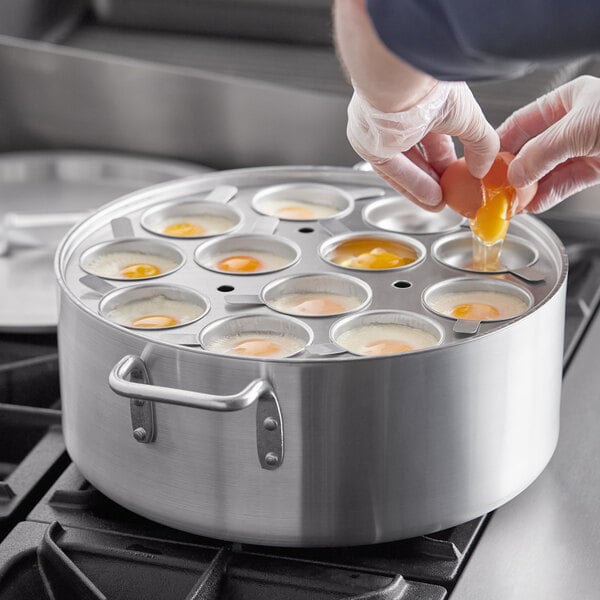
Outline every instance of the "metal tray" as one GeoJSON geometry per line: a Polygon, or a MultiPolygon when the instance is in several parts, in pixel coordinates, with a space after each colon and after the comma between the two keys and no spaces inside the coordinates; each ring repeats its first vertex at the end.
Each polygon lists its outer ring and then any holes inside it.
{"type": "MultiPolygon", "coordinates": [[[[190,164],[133,157],[125,155],[85,152],[33,152],[0,154],[0,228],[4,215],[9,212],[28,213],[60,213],[89,212],[118,197],[138,189],[162,182],[205,172],[211,169],[190,164]]],[[[0,278],[3,288],[0,298],[0,331],[15,333],[38,333],[55,331],[58,318],[57,293],[52,259],[58,242],[68,229],[66,225],[61,229],[53,228],[54,239],[39,247],[12,249],[0,257],[0,278]]]]}

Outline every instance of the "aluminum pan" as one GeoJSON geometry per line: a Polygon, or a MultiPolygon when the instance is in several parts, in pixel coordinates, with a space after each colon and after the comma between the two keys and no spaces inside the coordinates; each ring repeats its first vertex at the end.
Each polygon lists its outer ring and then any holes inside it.
{"type": "MultiPolygon", "coordinates": [[[[120,196],[150,185],[207,171],[204,167],[172,161],[162,161],[115,154],[67,151],[11,153],[0,155],[0,219],[8,211],[37,213],[58,212],[83,212],[92,210],[120,196]]],[[[0,256],[0,280],[9,292],[0,294],[0,331],[15,333],[38,333],[55,331],[58,318],[56,286],[52,263],[56,246],[18,250],[5,257],[0,256]]],[[[58,233],[57,241],[69,229],[65,227],[63,231],[58,233]]]]}

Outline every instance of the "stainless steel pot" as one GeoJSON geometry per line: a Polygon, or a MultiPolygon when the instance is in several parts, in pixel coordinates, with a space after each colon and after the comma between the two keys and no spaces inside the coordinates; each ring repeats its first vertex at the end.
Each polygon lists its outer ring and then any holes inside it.
{"type": "MultiPolygon", "coordinates": [[[[303,252],[300,260],[281,273],[237,277],[204,269],[192,260],[198,239],[173,242],[188,258],[181,268],[162,278],[160,283],[192,287],[211,300],[208,315],[174,332],[128,330],[109,321],[97,312],[101,297],[82,285],[79,258],[91,246],[112,239],[110,220],[124,216],[131,220],[134,235],[144,239],[155,237],[138,223],[145,209],[164,202],[205,194],[219,184],[234,184],[240,191],[230,203],[244,214],[244,229],[252,226],[252,196],[265,187],[293,182],[313,182],[339,186],[359,198],[361,188],[382,184],[373,174],[343,169],[285,167],[222,172],[149,188],[106,206],[68,234],[55,260],[61,298],[59,337],[65,439],[70,456],[88,480],[113,500],[146,517],[193,533],[250,543],[303,546],[346,545],[382,542],[431,532],[463,522],[503,504],[527,487],[545,467],[558,440],[566,260],[561,244],[550,230],[530,216],[516,217],[510,229],[537,251],[536,276],[527,282],[516,261],[512,271],[477,276],[505,280],[525,289],[533,304],[526,313],[509,321],[485,322],[467,333],[453,321],[430,312],[422,302],[423,291],[442,280],[473,276],[431,256],[431,245],[448,233],[419,235],[428,256],[413,268],[380,272],[353,272],[373,289],[370,310],[400,309],[420,314],[437,323],[444,337],[439,346],[387,357],[361,357],[347,354],[319,357],[306,353],[283,359],[259,359],[211,354],[197,345],[200,331],[215,320],[241,311],[225,302],[228,288],[243,294],[256,294],[271,280],[294,274],[345,271],[320,259],[317,248],[330,237],[314,223],[280,222],[276,235],[294,240],[303,252]]],[[[340,317],[304,319],[318,344],[330,342],[329,330],[340,317]]],[[[359,201],[345,223],[351,230],[366,230],[360,214],[366,202],[359,201]]],[[[274,315],[266,305],[244,308],[243,314],[274,315]]]]}

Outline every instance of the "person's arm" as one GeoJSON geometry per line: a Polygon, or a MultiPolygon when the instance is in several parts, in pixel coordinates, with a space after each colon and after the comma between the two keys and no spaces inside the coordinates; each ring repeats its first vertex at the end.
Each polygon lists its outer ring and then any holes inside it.
{"type": "Polygon", "coordinates": [[[505,0],[490,2],[483,0],[367,0],[368,13],[379,38],[390,51],[413,66],[441,80],[471,80],[519,77],[540,62],[562,60],[592,54],[600,50],[600,37],[597,32],[600,21],[600,2],[593,0],[505,0]]]}
{"type": "Polygon", "coordinates": [[[436,83],[436,79],[419,70],[415,69],[385,47],[379,38],[368,15],[364,0],[341,0],[335,3],[334,12],[336,44],[340,60],[356,90],[377,109],[384,112],[392,112],[401,111],[414,105],[431,91],[436,83]]]}
{"type": "Polygon", "coordinates": [[[465,148],[465,158],[469,169],[474,176],[482,177],[490,167],[499,149],[498,136],[484,117],[480,108],[464,82],[438,82],[427,74],[412,67],[387,49],[376,34],[366,8],[366,0],[337,0],[334,6],[334,20],[336,48],[356,91],[348,108],[348,139],[357,153],[372,164],[375,171],[396,189],[426,209],[440,210],[443,206],[439,175],[457,158],[451,136],[459,137],[465,148]]]}

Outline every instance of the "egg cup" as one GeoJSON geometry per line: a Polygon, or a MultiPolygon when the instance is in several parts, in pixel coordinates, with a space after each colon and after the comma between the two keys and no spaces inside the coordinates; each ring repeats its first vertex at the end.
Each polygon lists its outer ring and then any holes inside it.
{"type": "Polygon", "coordinates": [[[212,240],[203,244],[197,248],[194,254],[195,263],[208,270],[229,275],[241,276],[258,275],[279,271],[288,268],[299,260],[302,251],[296,243],[279,236],[259,234],[238,234],[212,240]],[[252,257],[254,253],[271,255],[278,259],[282,259],[281,264],[276,264],[271,267],[267,264],[260,270],[246,271],[229,271],[218,268],[217,263],[230,257],[241,256],[252,257]]]}
{"type": "MultiPolygon", "coordinates": [[[[529,311],[534,304],[534,298],[530,291],[516,284],[502,279],[481,277],[465,277],[446,280],[432,285],[424,290],[422,296],[422,304],[430,311],[439,316],[456,321],[454,328],[454,333],[465,334],[476,334],[481,322],[498,322],[510,320],[520,317],[529,311]],[[435,302],[447,294],[466,294],[474,292],[490,292],[515,298],[525,304],[525,310],[513,315],[482,319],[462,319],[439,309],[435,307],[435,302]]],[[[467,303],[467,295],[464,302],[467,303]]]]}
{"type": "Polygon", "coordinates": [[[397,233],[417,235],[430,234],[439,234],[454,231],[467,221],[464,217],[447,207],[439,212],[432,212],[424,210],[404,196],[399,195],[380,200],[369,204],[362,210],[362,218],[365,223],[378,229],[397,233]]]}
{"type": "Polygon", "coordinates": [[[187,201],[165,202],[153,207],[143,213],[140,222],[144,229],[154,234],[170,238],[183,239],[199,239],[223,235],[231,233],[240,227],[243,219],[241,213],[236,209],[225,204],[198,200],[185,200],[187,201]],[[204,217],[202,216],[216,217],[230,221],[231,225],[223,231],[182,236],[165,233],[164,228],[165,223],[178,218],[185,219],[189,217],[204,217]]]}
{"type": "Polygon", "coordinates": [[[183,266],[186,260],[184,254],[175,246],[167,242],[140,238],[132,238],[100,243],[95,245],[83,252],[80,258],[80,266],[86,273],[100,277],[104,279],[123,281],[137,281],[158,278],[174,272],[183,266]],[[132,278],[121,274],[117,269],[123,270],[131,261],[124,261],[123,265],[115,268],[115,272],[109,273],[101,273],[94,266],[100,260],[107,259],[112,255],[127,254],[139,255],[138,262],[146,261],[150,264],[157,259],[165,261],[171,266],[157,274],[132,278]]]}
{"type": "MultiPolygon", "coordinates": [[[[148,331],[165,330],[188,325],[199,320],[210,311],[210,303],[208,299],[199,293],[192,289],[181,286],[154,284],[142,284],[133,287],[119,288],[107,294],[101,299],[98,310],[104,318],[127,328],[148,331]],[[153,299],[162,296],[168,300],[183,303],[197,307],[199,313],[195,317],[176,324],[163,327],[137,327],[133,325],[124,324],[116,321],[110,315],[114,311],[127,305],[153,299]]],[[[148,315],[141,314],[140,318],[148,315]]]]}
{"type": "Polygon", "coordinates": [[[426,256],[426,248],[421,242],[410,237],[398,234],[370,231],[363,231],[337,235],[324,242],[319,249],[319,254],[322,260],[336,267],[363,272],[382,272],[412,268],[422,262],[426,256]],[[361,239],[373,239],[399,244],[408,248],[414,253],[415,257],[410,263],[398,266],[379,268],[360,268],[352,266],[347,266],[334,262],[331,257],[332,253],[344,243],[361,239]]]}
{"type": "MultiPolygon", "coordinates": [[[[374,325],[386,325],[407,327],[427,333],[435,338],[435,343],[424,348],[439,346],[444,340],[444,332],[438,323],[427,317],[410,311],[394,310],[375,310],[349,316],[341,319],[332,325],[329,336],[332,343],[350,353],[359,356],[366,356],[351,350],[339,342],[340,336],[349,331],[374,325]]],[[[405,352],[421,351],[423,348],[419,348],[405,352]]],[[[389,354],[391,356],[398,353],[389,354]]],[[[377,355],[381,357],[386,355],[377,355]]]]}
{"type": "Polygon", "coordinates": [[[252,206],[255,211],[263,215],[274,216],[282,220],[291,221],[312,221],[324,219],[341,218],[351,213],[354,208],[354,199],[342,189],[327,184],[307,183],[289,183],[265,188],[256,193],[252,200],[252,206]],[[273,207],[279,203],[284,210],[286,201],[290,203],[290,207],[297,203],[304,205],[310,205],[327,208],[334,212],[325,216],[314,215],[305,217],[301,216],[297,217],[283,214],[273,207]]]}
{"type": "MultiPolygon", "coordinates": [[[[298,349],[277,358],[286,358],[300,353],[313,341],[314,335],[312,330],[300,320],[289,317],[285,317],[277,315],[256,315],[248,314],[242,316],[226,317],[209,324],[200,332],[199,339],[201,347],[213,353],[220,353],[208,348],[214,343],[227,338],[234,338],[248,335],[279,336],[297,339],[299,343],[298,349]]],[[[244,358],[265,358],[260,356],[240,356],[244,358]]]]}
{"type": "Polygon", "coordinates": [[[535,247],[522,238],[508,234],[504,240],[500,257],[501,262],[494,268],[483,268],[475,262],[473,254],[473,240],[471,232],[462,232],[436,240],[431,247],[431,254],[438,262],[452,268],[467,272],[496,274],[500,273],[515,272],[530,267],[538,261],[539,253],[535,247]]]}

